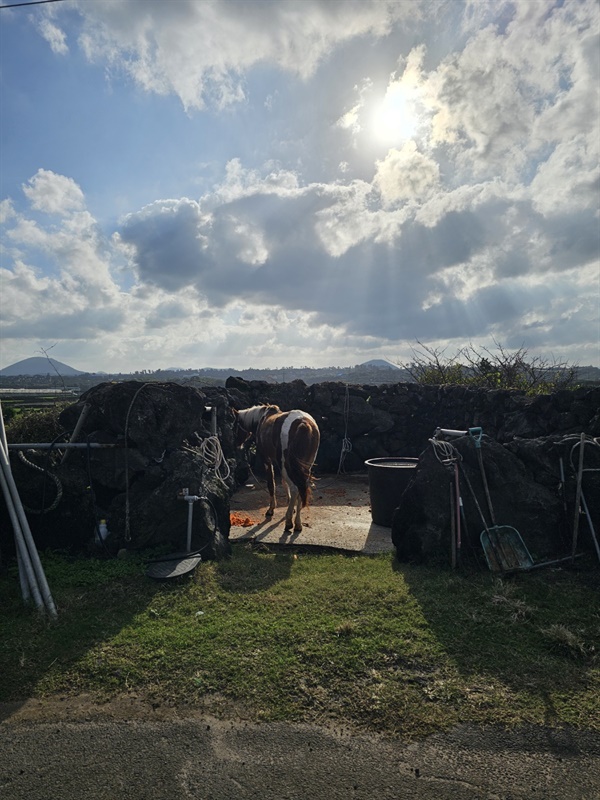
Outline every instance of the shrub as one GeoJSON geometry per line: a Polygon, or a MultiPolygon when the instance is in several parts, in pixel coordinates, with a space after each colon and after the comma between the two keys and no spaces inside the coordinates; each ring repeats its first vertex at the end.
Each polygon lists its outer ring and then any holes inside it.
{"type": "Polygon", "coordinates": [[[418,341],[418,348],[413,348],[413,362],[401,364],[418,384],[448,384],[489,389],[519,389],[530,395],[552,393],[562,389],[574,389],[577,375],[577,367],[566,363],[535,356],[530,356],[526,348],[522,347],[515,351],[509,351],[495,341],[496,350],[492,351],[487,348],[478,348],[472,344],[461,348],[452,356],[446,356],[446,349],[433,348],[418,341]]]}

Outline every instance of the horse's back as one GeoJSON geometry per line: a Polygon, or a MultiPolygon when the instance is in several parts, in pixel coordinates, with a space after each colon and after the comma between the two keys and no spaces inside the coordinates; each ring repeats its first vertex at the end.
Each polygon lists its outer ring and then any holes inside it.
{"type": "Polygon", "coordinates": [[[263,452],[270,458],[279,462],[285,459],[285,453],[292,454],[311,465],[314,461],[319,444],[320,436],[318,425],[314,419],[309,413],[299,409],[272,414],[264,420],[261,432],[262,446],[263,452]]]}
{"type": "Polygon", "coordinates": [[[303,410],[291,410],[282,425],[281,438],[282,453],[288,452],[311,466],[315,459],[319,444],[320,436],[318,425],[312,416],[303,410]]]}

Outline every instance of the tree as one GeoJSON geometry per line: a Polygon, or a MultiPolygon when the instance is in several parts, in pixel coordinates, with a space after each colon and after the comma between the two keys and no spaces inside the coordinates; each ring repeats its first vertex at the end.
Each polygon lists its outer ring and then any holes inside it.
{"type": "Polygon", "coordinates": [[[577,375],[577,367],[568,363],[530,355],[524,345],[514,351],[507,350],[494,339],[495,351],[471,344],[458,349],[453,356],[446,356],[446,348],[433,348],[417,340],[418,348],[412,348],[413,362],[401,364],[416,382],[422,384],[443,384],[462,385],[475,388],[500,389],[520,389],[531,395],[550,393],[567,388],[574,388],[577,375]]]}

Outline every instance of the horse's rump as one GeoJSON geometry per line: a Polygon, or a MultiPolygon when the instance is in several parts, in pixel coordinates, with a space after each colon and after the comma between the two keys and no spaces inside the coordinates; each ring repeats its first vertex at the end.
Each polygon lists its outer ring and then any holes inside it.
{"type": "Polygon", "coordinates": [[[245,437],[255,433],[257,451],[267,465],[275,465],[283,471],[288,480],[297,487],[302,506],[306,506],[310,496],[311,470],[315,460],[320,441],[320,434],[317,424],[309,413],[299,410],[283,412],[276,405],[260,405],[238,412],[240,427],[238,431],[238,444],[242,443],[245,437]]]}
{"type": "Polygon", "coordinates": [[[303,508],[309,502],[311,494],[311,471],[318,450],[320,437],[318,426],[312,417],[304,412],[298,412],[299,416],[292,420],[287,439],[287,448],[284,449],[286,442],[284,442],[284,428],[282,428],[282,459],[283,465],[290,479],[298,488],[303,508]]]}

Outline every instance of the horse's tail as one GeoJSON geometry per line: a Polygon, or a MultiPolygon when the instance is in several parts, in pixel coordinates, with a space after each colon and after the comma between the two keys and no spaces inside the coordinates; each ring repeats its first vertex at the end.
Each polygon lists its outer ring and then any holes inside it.
{"type": "Polygon", "coordinates": [[[319,430],[315,423],[310,419],[303,418],[299,421],[293,437],[290,438],[285,460],[285,468],[290,479],[298,489],[303,508],[309,503],[311,496],[312,467],[318,450],[320,437],[319,430]]]}

